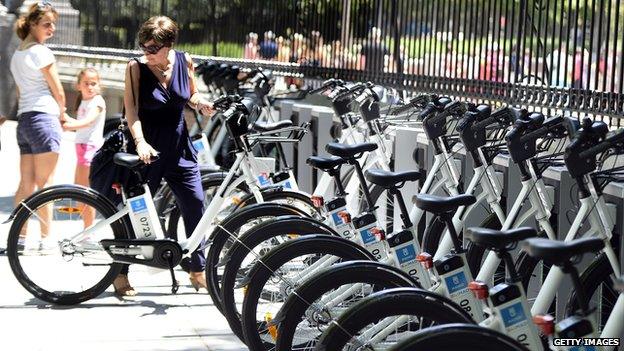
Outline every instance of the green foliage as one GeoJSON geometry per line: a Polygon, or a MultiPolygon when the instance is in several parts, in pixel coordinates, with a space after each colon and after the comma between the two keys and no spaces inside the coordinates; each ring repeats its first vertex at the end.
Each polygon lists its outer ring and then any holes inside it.
{"type": "MultiPolygon", "coordinates": [[[[243,44],[234,42],[223,42],[221,41],[217,43],[217,55],[220,56],[236,58],[243,58],[243,44]]],[[[176,49],[183,51],[189,52],[191,54],[213,56],[213,47],[211,43],[192,44],[186,43],[179,43],[176,47],[176,49]]]]}

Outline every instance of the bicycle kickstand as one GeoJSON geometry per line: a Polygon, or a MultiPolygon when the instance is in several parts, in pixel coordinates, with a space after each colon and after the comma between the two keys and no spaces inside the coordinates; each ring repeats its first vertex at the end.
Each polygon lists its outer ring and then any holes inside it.
{"type": "Polygon", "coordinates": [[[166,251],[165,255],[165,259],[166,258],[169,264],[169,270],[171,277],[172,281],[171,290],[172,294],[177,294],[179,287],[178,281],[175,278],[174,269],[174,265],[171,253],[166,251]]]}

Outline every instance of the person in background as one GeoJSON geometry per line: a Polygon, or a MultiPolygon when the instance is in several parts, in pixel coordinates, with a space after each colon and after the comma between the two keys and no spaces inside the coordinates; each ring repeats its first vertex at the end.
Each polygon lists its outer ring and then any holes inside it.
{"type": "Polygon", "coordinates": [[[368,40],[363,45],[361,49],[361,66],[368,72],[380,73],[384,72],[385,60],[389,54],[389,50],[382,41],[382,34],[380,29],[376,27],[372,27],[370,31],[368,40]]]}
{"type": "MultiPolygon", "coordinates": [[[[184,117],[184,107],[187,105],[205,115],[210,115],[213,111],[212,104],[203,100],[199,93],[195,79],[193,60],[188,54],[172,49],[178,35],[178,25],[171,19],[164,16],[156,16],[147,20],[138,31],[139,46],[145,55],[129,61],[126,71],[124,101],[128,126],[133,138],[128,144],[128,152],[135,153],[147,164],[143,175],[153,194],[164,177],[172,190],[183,217],[187,237],[193,232],[203,214],[203,193],[196,151],[190,138],[184,117]],[[157,155],[159,159],[152,164],[152,157],[157,155]]],[[[190,282],[197,291],[201,288],[207,289],[205,274],[205,258],[203,250],[199,249],[191,254],[190,271],[190,282]]],[[[129,284],[126,267],[113,283],[117,295],[135,295],[136,291],[129,284]]]]}
{"type": "Polygon", "coordinates": [[[276,58],[278,53],[278,49],[277,44],[275,41],[275,35],[272,31],[268,31],[264,33],[264,40],[260,43],[259,50],[260,58],[267,60],[272,60],[276,58]]]}
{"type": "Polygon", "coordinates": [[[247,35],[246,42],[246,43],[244,47],[244,59],[248,59],[253,60],[258,59],[258,34],[253,32],[251,32],[247,35]]]}
{"type": "MultiPolygon", "coordinates": [[[[61,123],[64,119],[65,105],[65,95],[60,80],[52,51],[43,44],[54,36],[58,14],[49,2],[39,2],[29,6],[28,11],[16,21],[16,33],[21,41],[11,60],[10,69],[17,86],[18,104],[18,123],[16,133],[20,154],[20,182],[14,198],[15,206],[37,189],[45,188],[51,184],[58,159],[61,141],[61,123]]],[[[40,222],[40,239],[38,243],[39,250],[50,250],[59,247],[50,233],[50,222],[52,214],[52,206],[45,206],[38,211],[40,222]]],[[[18,242],[18,249],[23,250],[26,242],[27,227],[26,226],[18,242]]]]}
{"type": "MultiPolygon", "coordinates": [[[[103,131],[105,122],[106,108],[105,102],[101,95],[99,73],[93,68],[85,68],[79,72],[77,80],[77,88],[79,92],[76,107],[76,120],[66,115],[66,121],[63,125],[64,130],[76,130],[75,143],[77,161],[75,173],[75,183],[84,186],[89,187],[89,175],[91,163],[96,152],[103,145],[103,131]]],[[[82,212],[85,229],[92,225],[95,215],[94,209],[86,205],[82,212]]]]}
{"type": "Polygon", "coordinates": [[[320,66],[322,63],[324,58],[323,45],[323,38],[319,31],[315,30],[311,32],[310,39],[310,44],[308,48],[309,50],[307,54],[307,60],[306,64],[312,66],[320,66]]]}
{"type": "Polygon", "coordinates": [[[303,56],[303,50],[304,42],[303,44],[304,39],[302,34],[296,33],[293,36],[290,56],[289,58],[289,62],[294,63],[300,63],[303,56]]]}

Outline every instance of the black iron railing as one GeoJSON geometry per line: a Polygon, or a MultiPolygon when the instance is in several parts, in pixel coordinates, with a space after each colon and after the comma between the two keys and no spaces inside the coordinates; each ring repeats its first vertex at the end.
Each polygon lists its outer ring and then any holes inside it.
{"type": "MultiPolygon", "coordinates": [[[[110,0],[104,1],[72,0],[73,6],[80,11],[84,45],[136,49],[135,34],[141,22],[154,14],[165,14],[175,19],[181,28],[178,46],[194,54],[236,58],[240,65],[254,65],[251,61],[262,57],[270,60],[297,63],[286,69],[311,77],[339,77],[351,80],[369,80],[408,90],[427,91],[518,104],[570,110],[601,116],[621,117],[624,109],[624,0],[259,0],[110,0]]],[[[619,127],[619,119],[611,121],[619,127]]]]}

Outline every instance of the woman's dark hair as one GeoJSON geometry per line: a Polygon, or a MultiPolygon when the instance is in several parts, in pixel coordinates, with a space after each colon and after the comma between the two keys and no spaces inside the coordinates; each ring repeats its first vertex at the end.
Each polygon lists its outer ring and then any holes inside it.
{"type": "Polygon", "coordinates": [[[140,28],[138,32],[138,36],[139,44],[144,44],[152,39],[158,44],[171,47],[177,39],[179,29],[175,21],[165,16],[155,16],[148,19],[140,28]]]}

